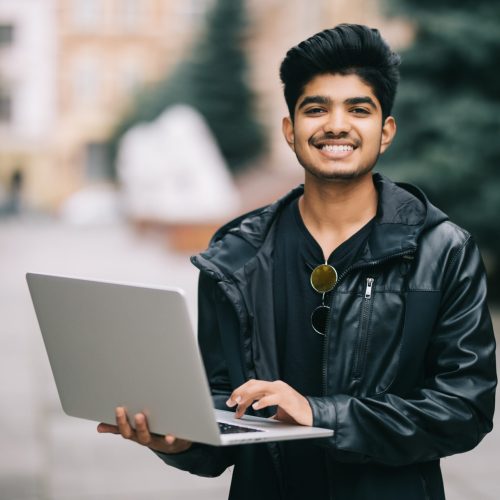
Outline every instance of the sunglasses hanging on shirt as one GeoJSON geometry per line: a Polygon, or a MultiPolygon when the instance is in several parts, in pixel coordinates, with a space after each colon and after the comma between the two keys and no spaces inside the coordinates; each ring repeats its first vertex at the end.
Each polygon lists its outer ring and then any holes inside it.
{"type": "Polygon", "coordinates": [[[311,313],[311,325],[314,331],[320,335],[325,336],[330,308],[330,307],[325,304],[325,295],[334,288],[337,282],[338,276],[336,269],[327,263],[320,265],[313,269],[310,279],[311,286],[314,290],[322,295],[322,303],[311,313]]]}

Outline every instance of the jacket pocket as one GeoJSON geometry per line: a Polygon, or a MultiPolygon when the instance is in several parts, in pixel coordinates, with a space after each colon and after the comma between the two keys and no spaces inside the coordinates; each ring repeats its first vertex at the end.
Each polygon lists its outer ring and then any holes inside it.
{"type": "Polygon", "coordinates": [[[373,297],[373,288],[375,279],[372,277],[367,277],[365,283],[364,296],[362,297],[362,301],[358,333],[358,337],[355,348],[352,374],[352,378],[356,380],[360,379],[363,373],[368,347],[370,320],[372,311],[373,297]]]}

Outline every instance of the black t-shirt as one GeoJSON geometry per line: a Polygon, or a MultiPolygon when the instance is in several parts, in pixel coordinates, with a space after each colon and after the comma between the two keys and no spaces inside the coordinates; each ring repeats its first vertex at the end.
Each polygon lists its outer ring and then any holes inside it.
{"type": "MultiPolygon", "coordinates": [[[[325,263],[322,249],[307,229],[301,218],[297,199],[284,208],[277,225],[275,238],[273,282],[274,290],[275,318],[280,374],[280,378],[304,396],[322,396],[322,352],[324,337],[315,332],[311,325],[311,313],[322,303],[322,295],[314,290],[310,283],[311,272],[317,266],[325,263]]],[[[305,441],[282,442],[285,464],[285,476],[287,487],[287,499],[307,497],[318,488],[325,487],[327,483],[325,475],[325,463],[321,449],[305,441]]],[[[339,276],[351,265],[365,245],[372,226],[372,220],[334,250],[326,261],[337,270],[339,276]]],[[[324,304],[328,304],[328,293],[324,304]]]]}

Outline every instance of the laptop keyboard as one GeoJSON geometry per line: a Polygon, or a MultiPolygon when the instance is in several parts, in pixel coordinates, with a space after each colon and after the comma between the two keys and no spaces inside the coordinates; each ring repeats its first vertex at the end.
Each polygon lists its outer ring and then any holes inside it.
{"type": "Polygon", "coordinates": [[[226,423],[218,422],[219,428],[221,434],[232,434],[236,433],[257,432],[263,432],[262,430],[228,424],[226,423]]]}

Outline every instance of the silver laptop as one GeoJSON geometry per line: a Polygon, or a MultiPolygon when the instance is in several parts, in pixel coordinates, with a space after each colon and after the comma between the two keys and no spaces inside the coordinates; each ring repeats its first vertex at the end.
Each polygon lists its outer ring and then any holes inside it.
{"type": "Polygon", "coordinates": [[[208,383],[189,315],[183,290],[175,288],[150,287],[29,273],[26,277],[63,410],[69,415],[100,422],[115,424],[114,407],[124,406],[130,415],[140,412],[146,413],[151,432],[162,434],[170,433],[184,439],[215,445],[230,445],[266,441],[327,437],[333,435],[333,430],[286,424],[270,419],[247,416],[235,420],[233,412],[214,409],[208,383]]]}

